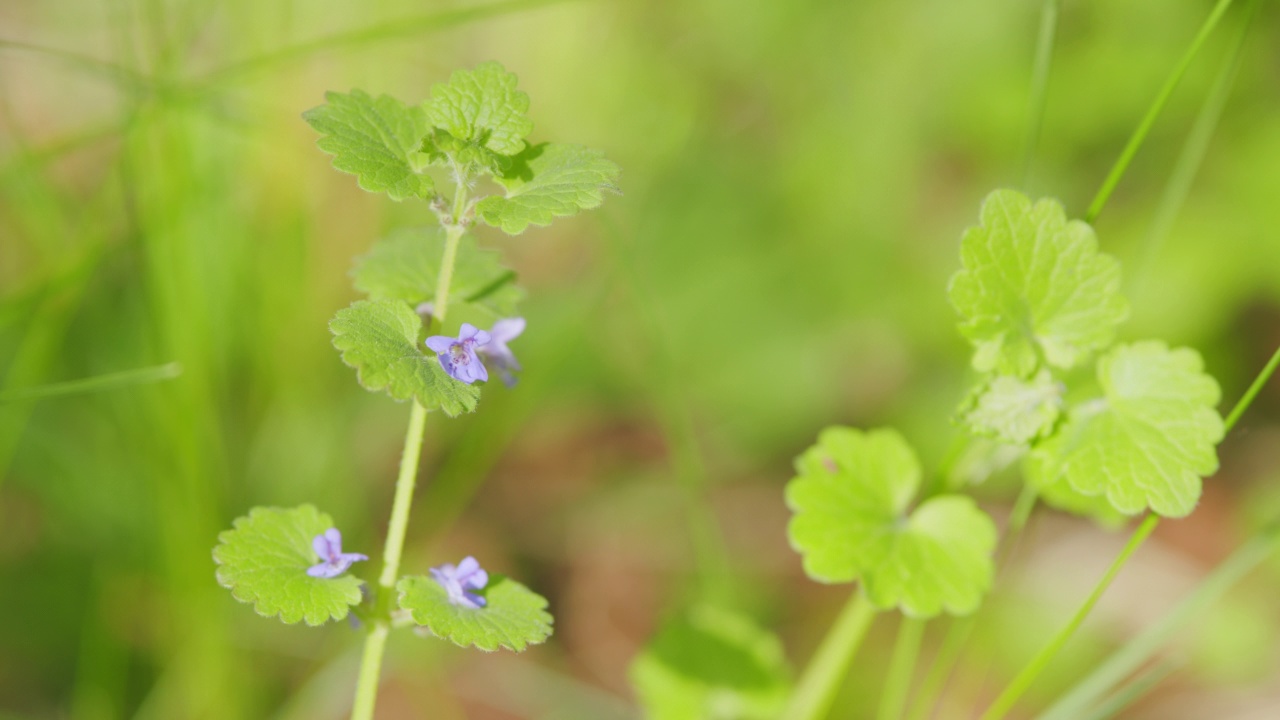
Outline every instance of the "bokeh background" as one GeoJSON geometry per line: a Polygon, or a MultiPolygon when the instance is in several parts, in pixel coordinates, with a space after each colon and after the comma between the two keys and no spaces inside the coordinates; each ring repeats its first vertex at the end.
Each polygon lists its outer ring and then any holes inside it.
{"type": "MultiPolygon", "coordinates": [[[[392,227],[432,222],[428,207],[366,194],[332,168],[299,116],[328,90],[356,87],[417,101],[454,69],[495,58],[517,72],[533,101],[534,137],[598,146],[623,167],[622,190],[600,210],[512,239],[482,228],[480,243],[502,249],[530,291],[528,332],[515,348],[527,369],[517,389],[490,388],[474,417],[431,420],[404,567],[413,572],[471,553],[549,596],[558,620],[553,642],[522,655],[468,653],[406,633],[391,640],[379,718],[638,718],[625,670],[642,643],[710,577],[725,577],[738,606],[781,634],[793,663],[801,667],[848,592],[807,582],[786,542],[782,490],[793,458],[828,423],[899,426],[934,468],[953,440],[952,412],[972,379],[945,292],[962,233],[990,188],[1020,184],[1038,3],[1027,0],[416,2],[405,0],[5,0],[0,6],[0,375],[5,390],[178,361],[184,373],[172,381],[0,406],[0,716],[6,720],[345,718],[361,639],[343,624],[315,629],[260,618],[215,584],[210,551],[218,532],[252,505],[313,502],[334,515],[351,549],[379,555],[408,408],[361,390],[330,346],[326,320],[355,297],[347,275],[352,260],[392,227]]],[[[1185,204],[1157,253],[1142,250],[1178,154],[1242,16],[1233,8],[1192,67],[1097,225],[1103,248],[1124,260],[1134,311],[1122,333],[1198,347],[1232,403],[1280,340],[1280,9],[1266,2],[1252,26],[1226,110],[1185,204]]],[[[1066,1],[1063,8],[1042,133],[1027,188],[1059,197],[1077,217],[1212,5],[1208,0],[1066,1]]],[[[1223,466],[1191,519],[1163,523],[1023,709],[1037,707],[1174,601],[1280,507],[1280,384],[1267,389],[1222,450],[1223,466]]],[[[963,718],[991,698],[1086,594],[1125,538],[1047,510],[1036,517],[1018,565],[1002,584],[937,717],[963,718]]],[[[1175,673],[1125,718],[1280,718],[1280,562],[1272,562],[1234,590],[1180,645],[1175,673]]],[[[886,616],[875,626],[833,717],[871,717],[896,621],[886,616]]],[[[1006,517],[1013,491],[998,484],[976,490],[997,519],[1006,517]]],[[[938,621],[926,632],[925,660],[947,628],[938,621]]]]}

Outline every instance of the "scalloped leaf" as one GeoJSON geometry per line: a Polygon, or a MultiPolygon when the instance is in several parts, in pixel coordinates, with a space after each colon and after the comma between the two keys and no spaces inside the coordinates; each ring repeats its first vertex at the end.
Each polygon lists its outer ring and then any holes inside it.
{"type": "Polygon", "coordinates": [[[359,187],[369,192],[384,192],[394,200],[401,201],[409,197],[423,198],[433,194],[434,186],[431,177],[417,172],[418,166],[425,163],[426,157],[421,152],[421,145],[430,128],[425,110],[417,106],[408,106],[387,94],[374,98],[359,89],[348,93],[326,92],[326,104],[310,109],[303,114],[303,119],[324,136],[316,143],[323,152],[334,155],[333,168],[356,175],[359,187]]]}
{"type": "Polygon", "coordinates": [[[1023,445],[1050,433],[1061,412],[1065,387],[1043,369],[1032,378],[1025,380],[1016,376],[999,375],[990,378],[982,384],[961,409],[961,419],[974,434],[995,439],[1007,444],[1023,445]]]}
{"type": "Polygon", "coordinates": [[[884,610],[896,606],[912,617],[931,617],[944,610],[956,616],[975,611],[992,582],[996,530],[990,518],[967,497],[943,494],[926,500],[911,513],[907,510],[920,485],[920,462],[897,431],[883,429],[864,432],[840,426],[823,430],[817,443],[796,460],[797,476],[786,485],[786,500],[794,515],[788,528],[791,545],[802,554],[806,573],[819,582],[838,583],[861,580],[872,603],[884,610]]]}
{"type": "Polygon", "coordinates": [[[344,363],[356,369],[359,383],[369,391],[385,391],[395,400],[415,399],[428,409],[438,409],[451,416],[473,411],[478,403],[481,388],[454,379],[445,372],[434,355],[424,354],[422,348],[423,323],[421,317],[404,302],[393,300],[361,300],[339,311],[330,323],[334,346],[340,351],[344,363]]]}
{"type": "Polygon", "coordinates": [[[614,183],[620,171],[618,166],[604,157],[602,152],[581,146],[543,143],[528,148],[516,158],[510,169],[496,181],[506,189],[505,196],[489,196],[479,202],[476,209],[478,217],[486,223],[512,235],[519,235],[530,225],[547,226],[556,217],[572,216],[582,210],[594,208],[603,203],[605,191],[619,193],[614,183]]]}
{"type": "Polygon", "coordinates": [[[432,87],[430,100],[425,103],[426,116],[432,125],[445,131],[454,139],[481,147],[500,155],[512,156],[520,153],[525,147],[524,138],[532,132],[533,124],[527,113],[529,106],[529,96],[517,88],[518,77],[496,62],[490,61],[481,64],[471,71],[460,70],[453,73],[447,83],[437,83],[432,87]]]}
{"type": "Polygon", "coordinates": [[[314,537],[335,526],[331,518],[308,504],[296,508],[256,507],[248,515],[235,519],[233,529],[221,532],[213,552],[217,581],[239,601],[252,604],[256,612],[265,617],[277,616],[287,624],[303,621],[312,626],[346,618],[350,607],[362,602],[361,580],[348,574],[333,578],[315,578],[307,575],[307,569],[321,560],[311,546],[314,537]]]}
{"type": "Polygon", "coordinates": [[[546,610],[548,604],[546,599],[507,577],[494,574],[485,588],[477,593],[485,598],[488,604],[482,608],[459,607],[449,602],[447,591],[432,578],[423,576],[404,577],[398,582],[399,606],[409,612],[417,624],[426,628],[433,634],[463,647],[473,646],[485,651],[494,651],[501,647],[520,652],[528,646],[543,643],[553,632],[553,618],[546,610]]]}
{"type": "MultiPolygon", "coordinates": [[[[357,258],[353,273],[355,287],[375,300],[401,300],[415,307],[434,298],[445,242],[444,231],[424,228],[412,228],[398,231],[377,242],[368,254],[357,258]]],[[[518,304],[524,299],[524,291],[515,284],[516,273],[502,265],[499,252],[480,249],[472,236],[466,235],[460,241],[450,285],[451,302],[446,329],[455,328],[462,322],[469,322],[481,328],[489,328],[497,319],[518,316],[518,304]]]]}
{"type": "Polygon", "coordinates": [[[1221,394],[1217,382],[1204,372],[1199,353],[1185,348],[1171,350],[1160,341],[1147,341],[1116,347],[1098,361],[1097,374],[1105,396],[1073,407],[1064,426],[1051,438],[1035,447],[1028,459],[1028,475],[1042,488],[1063,481],[1085,496],[1103,496],[1117,512],[1132,516],[1148,509],[1167,517],[1184,517],[1194,509],[1202,490],[1201,478],[1217,471],[1216,445],[1224,435],[1223,422],[1215,408],[1221,394]]]}
{"type": "Polygon", "coordinates": [[[1098,251],[1094,230],[1083,221],[1068,221],[1059,202],[1046,198],[1033,203],[1025,195],[1011,190],[996,190],[985,199],[981,211],[981,224],[965,231],[961,246],[962,269],[952,278],[949,290],[950,300],[963,319],[959,329],[976,347],[972,362],[976,369],[1026,377],[1034,371],[1042,359],[1054,367],[1071,368],[1113,342],[1116,326],[1128,316],[1128,303],[1120,293],[1120,266],[1114,258],[1098,251]]]}
{"type": "Polygon", "coordinates": [[[782,712],[791,690],[790,672],[781,643],[775,635],[759,627],[751,618],[714,606],[705,605],[696,607],[667,623],[631,665],[628,675],[649,720],[703,720],[707,718],[734,718],[740,720],[773,720],[782,712]]]}

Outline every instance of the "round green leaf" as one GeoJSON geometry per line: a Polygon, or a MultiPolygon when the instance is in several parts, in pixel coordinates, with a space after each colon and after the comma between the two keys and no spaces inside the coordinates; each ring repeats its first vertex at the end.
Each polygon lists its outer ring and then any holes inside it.
{"type": "Polygon", "coordinates": [[[493,575],[484,589],[477,593],[488,601],[484,608],[461,607],[450,603],[446,590],[431,577],[413,576],[402,578],[397,585],[400,607],[410,612],[415,622],[439,637],[445,638],[462,647],[473,646],[485,651],[494,651],[501,647],[520,652],[530,645],[543,643],[552,633],[553,617],[546,611],[547,601],[521,584],[503,576],[493,575]]]}
{"type": "Polygon", "coordinates": [[[1028,474],[1041,488],[1067,481],[1078,494],[1104,497],[1116,511],[1130,516],[1149,509],[1167,517],[1182,517],[1193,511],[1201,492],[1201,478],[1217,471],[1216,445],[1224,434],[1223,421],[1215,409],[1220,393],[1216,381],[1204,372],[1200,354],[1186,348],[1171,350],[1162,342],[1148,341],[1117,347],[1099,360],[1097,374],[1105,396],[1073,407],[1059,433],[1034,448],[1028,460],[1028,474]]]}
{"type": "Polygon", "coordinates": [[[248,515],[235,520],[233,529],[222,532],[213,553],[218,583],[230,590],[237,600],[253,604],[256,612],[266,617],[279,616],[283,622],[291,624],[303,620],[309,625],[319,625],[331,619],[340,620],[346,617],[350,607],[362,602],[361,581],[348,574],[333,578],[315,578],[307,575],[307,569],[320,561],[312,547],[313,538],[334,526],[330,517],[309,504],[292,509],[261,507],[253,508],[248,515]]]}
{"type": "Polygon", "coordinates": [[[524,138],[533,130],[533,124],[526,114],[529,108],[529,96],[517,88],[517,76],[505,70],[501,64],[490,61],[482,63],[470,71],[460,70],[453,73],[447,83],[438,83],[432,87],[430,100],[425,103],[427,117],[431,124],[448,132],[453,138],[478,145],[501,155],[515,155],[525,147],[524,138]]]}
{"type": "Polygon", "coordinates": [[[797,460],[797,476],[787,485],[787,501],[794,514],[788,529],[792,545],[803,557],[806,572],[817,581],[832,583],[861,580],[871,601],[880,608],[898,607],[913,617],[930,617],[944,610],[957,615],[975,611],[991,583],[996,532],[992,520],[967,497],[952,495],[936,496],[909,513],[908,507],[920,483],[920,464],[902,436],[891,430],[876,430],[865,433],[849,428],[829,428],[820,435],[819,442],[797,460]]]}
{"type": "Polygon", "coordinates": [[[951,302],[964,319],[959,329],[975,345],[974,368],[1025,377],[1033,372],[1042,358],[1055,367],[1070,368],[1112,343],[1117,325],[1128,316],[1128,303],[1120,293],[1120,267],[1115,259],[1098,251],[1094,229],[1082,221],[1068,221],[1060,203],[1046,198],[1033,204],[1025,195],[1011,190],[997,190],[984,199],[980,224],[967,230],[961,242],[962,269],[952,279],[949,291],[951,302]]]}
{"type": "Polygon", "coordinates": [[[748,617],[714,606],[698,606],[668,623],[630,666],[629,676],[649,720],[703,720],[707,718],[732,718],[736,720],[772,720],[778,717],[790,693],[790,674],[780,641],[775,635],[761,628],[748,617]]]}

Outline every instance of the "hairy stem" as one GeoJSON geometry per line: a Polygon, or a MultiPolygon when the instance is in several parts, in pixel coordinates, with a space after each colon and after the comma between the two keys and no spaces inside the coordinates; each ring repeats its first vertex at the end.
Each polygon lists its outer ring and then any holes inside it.
{"type": "Polygon", "coordinates": [[[1135,530],[1124,548],[1085,601],[1072,618],[1014,679],[982,716],[979,720],[999,720],[1003,718],[1075,633],[1127,561],[1155,528],[1160,517],[1150,513],[1135,530]]]}
{"type": "MultiPolygon", "coordinates": [[[[397,480],[390,522],[384,550],[384,562],[377,589],[376,606],[362,656],[351,720],[372,720],[375,706],[383,654],[391,624],[390,611],[411,509],[427,414],[426,408],[414,400],[397,480]]],[[[458,246],[466,228],[462,221],[467,201],[467,178],[465,172],[455,172],[457,185],[451,221],[445,225],[446,243],[433,305],[433,316],[441,322],[445,316],[458,246]]]]}
{"type": "Polygon", "coordinates": [[[1115,188],[1188,68],[1190,64],[1233,0],[1219,0],[1167,80],[1131,137],[1092,202],[1085,217],[1086,222],[1093,223],[1101,212],[1115,188]]]}
{"type": "Polygon", "coordinates": [[[884,683],[878,716],[878,720],[899,720],[904,714],[924,630],[926,623],[923,619],[903,617],[900,624],[887,677],[884,683]]]}
{"type": "Polygon", "coordinates": [[[849,601],[810,660],[783,715],[783,720],[820,720],[825,717],[839,689],[841,679],[846,675],[848,668],[862,641],[876,611],[862,591],[858,589],[849,601]]]}

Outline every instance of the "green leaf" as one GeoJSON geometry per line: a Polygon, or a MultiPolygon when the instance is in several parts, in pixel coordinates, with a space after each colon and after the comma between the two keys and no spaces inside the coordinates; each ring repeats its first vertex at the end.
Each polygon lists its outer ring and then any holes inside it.
{"type": "Polygon", "coordinates": [[[392,398],[403,401],[414,398],[428,409],[438,409],[451,416],[474,411],[481,391],[478,386],[465,384],[449,376],[440,365],[436,357],[423,353],[423,323],[421,317],[404,302],[393,300],[357,301],[339,312],[330,323],[334,347],[341,351],[343,363],[356,369],[360,385],[371,391],[385,390],[392,398]]]}
{"type": "Polygon", "coordinates": [[[477,593],[485,598],[488,604],[482,608],[460,607],[449,602],[447,591],[432,578],[421,576],[403,577],[397,584],[400,607],[409,611],[416,623],[427,628],[433,634],[463,647],[474,646],[485,651],[494,651],[501,647],[520,652],[528,646],[544,642],[552,633],[553,617],[546,611],[547,601],[521,584],[503,576],[491,576],[487,587],[477,593]]]}
{"type": "Polygon", "coordinates": [[[230,590],[237,601],[253,604],[256,612],[265,617],[279,616],[283,622],[291,624],[302,620],[313,626],[345,618],[350,607],[362,602],[361,581],[348,574],[333,578],[315,578],[307,575],[307,569],[321,561],[312,548],[312,539],[334,526],[331,518],[309,504],[294,508],[255,507],[249,514],[234,521],[234,529],[222,532],[213,552],[217,581],[230,590]]]}
{"type": "Polygon", "coordinates": [[[526,114],[529,107],[529,96],[516,89],[518,76],[505,70],[499,63],[491,61],[480,64],[472,71],[455,71],[447,83],[438,83],[432,87],[430,100],[426,104],[426,113],[430,124],[445,131],[453,138],[479,146],[501,155],[515,155],[525,148],[524,138],[533,130],[533,124],[526,114]]]}
{"type": "Polygon", "coordinates": [[[818,443],[796,460],[798,476],[789,482],[786,492],[788,506],[795,512],[788,529],[792,546],[803,555],[805,571],[816,581],[834,583],[861,580],[871,601],[883,610],[896,605],[912,617],[931,617],[943,610],[959,616],[976,610],[991,583],[996,532],[992,520],[967,497],[955,495],[936,496],[907,512],[920,484],[921,470],[913,451],[895,430],[876,430],[865,433],[849,428],[834,427],[822,431],[818,443]]]}
{"type": "Polygon", "coordinates": [[[544,144],[530,147],[518,157],[506,174],[496,179],[506,190],[505,196],[488,196],[477,204],[477,216],[486,223],[512,235],[520,234],[530,225],[547,226],[556,217],[570,216],[582,210],[595,208],[603,202],[605,191],[618,192],[614,182],[620,171],[617,165],[606,159],[602,152],[575,145],[544,144]]]}
{"type": "Polygon", "coordinates": [[[1071,368],[1113,341],[1116,326],[1128,315],[1128,304],[1120,293],[1120,271],[1118,261],[1098,251],[1094,230],[1082,221],[1067,221],[1062,207],[1056,200],[1044,199],[1033,204],[1026,196],[1011,190],[996,190],[985,199],[981,212],[981,224],[966,231],[961,244],[962,269],[952,279],[949,291],[951,302],[964,319],[959,329],[976,347],[972,365],[977,369],[1027,377],[1042,360],[1059,368],[1071,368]]]}
{"type": "Polygon", "coordinates": [[[408,106],[391,96],[383,95],[375,99],[363,91],[354,90],[349,94],[326,92],[327,103],[307,111],[302,116],[312,127],[324,135],[317,144],[321,150],[334,156],[333,165],[338,170],[356,175],[360,188],[372,192],[385,192],[393,199],[399,201],[412,197],[422,198],[431,195],[434,187],[431,178],[416,171],[418,166],[426,157],[419,159],[422,141],[430,129],[425,111],[419,106],[408,106]]]}
{"type": "MultiPolygon", "coordinates": [[[[415,307],[434,298],[445,245],[443,230],[420,228],[399,230],[376,243],[369,253],[357,259],[353,274],[355,287],[375,300],[399,300],[415,307]]],[[[463,321],[488,329],[497,319],[518,316],[517,306],[525,294],[514,282],[516,274],[501,264],[499,252],[480,250],[470,235],[461,238],[450,285],[449,328],[454,328],[463,321]]]]}
{"type": "Polygon", "coordinates": [[[1072,407],[1066,422],[1056,435],[1035,447],[1028,459],[1028,475],[1042,488],[1063,481],[1085,496],[1104,496],[1117,511],[1132,516],[1148,508],[1161,515],[1180,518],[1193,511],[1201,492],[1201,477],[1214,473],[1218,465],[1215,446],[1224,437],[1223,421],[1215,409],[1220,394],[1216,380],[1204,373],[1200,354],[1187,348],[1171,350],[1162,342],[1148,341],[1117,347],[1099,360],[1097,371],[1104,397],[1072,407]]]}
{"type": "MultiPolygon", "coordinates": [[[[1101,526],[1114,529],[1122,526],[1129,521],[1128,516],[1118,512],[1109,502],[1104,495],[1085,495],[1077,491],[1067,482],[1055,482],[1036,489],[1040,501],[1049,506],[1068,513],[1091,518],[1101,526]]],[[[1028,482],[1038,483],[1036,479],[1028,472],[1028,482]]]]}
{"type": "Polygon", "coordinates": [[[1018,445],[1025,444],[1049,433],[1060,414],[1063,403],[1064,386],[1055,380],[1047,370],[1042,370],[1031,379],[1024,380],[1016,376],[999,375],[988,379],[969,399],[961,409],[961,418],[974,434],[994,438],[1004,443],[1018,445]]]}
{"type": "Polygon", "coordinates": [[[790,674],[780,641],[749,618],[714,606],[698,606],[667,624],[631,665],[629,676],[649,720],[703,720],[709,718],[744,720],[772,720],[778,717],[790,693],[790,674]]]}

